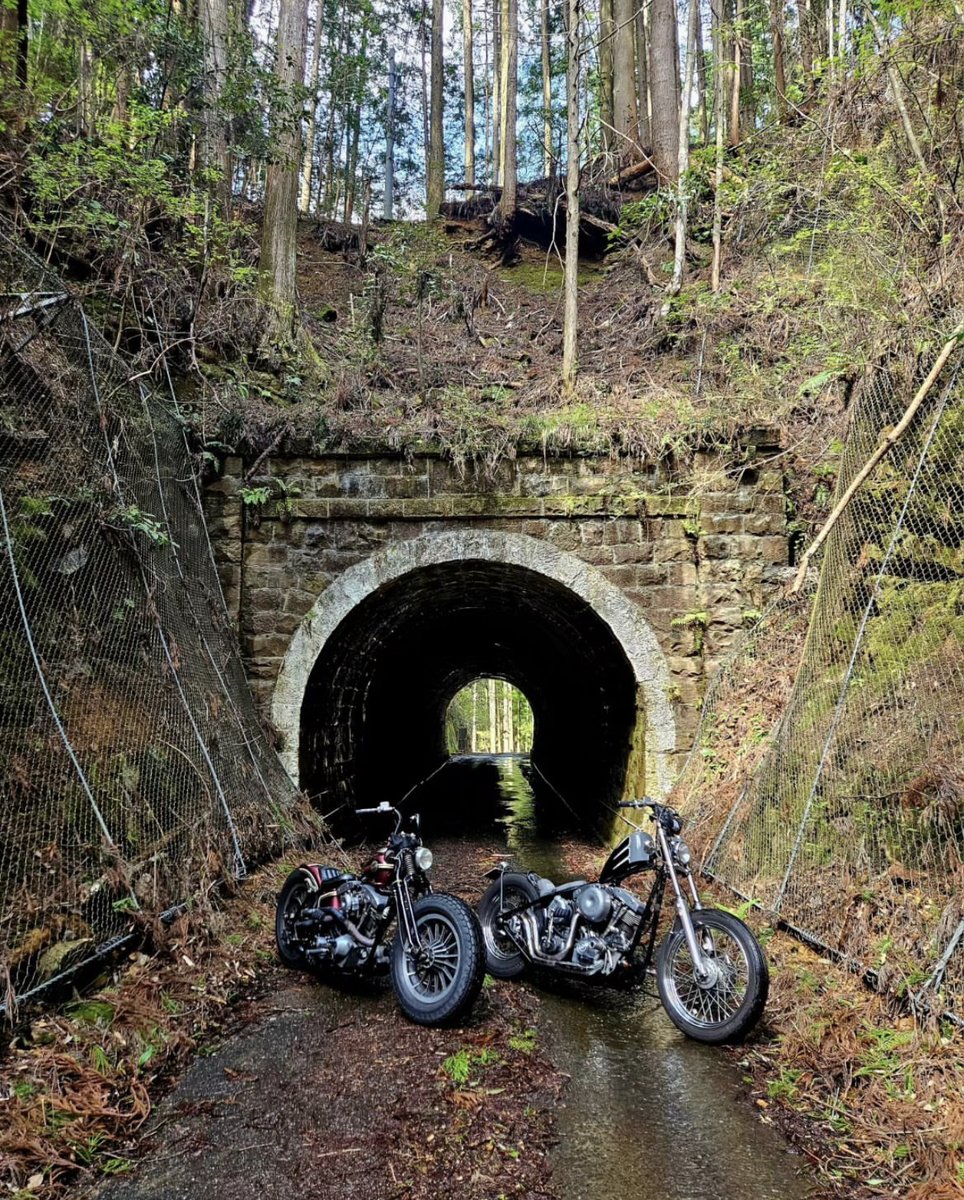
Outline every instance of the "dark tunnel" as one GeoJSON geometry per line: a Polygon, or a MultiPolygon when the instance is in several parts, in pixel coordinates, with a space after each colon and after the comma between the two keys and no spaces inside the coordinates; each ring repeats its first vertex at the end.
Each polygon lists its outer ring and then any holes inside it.
{"type": "MultiPolygon", "coordinates": [[[[372,806],[383,800],[395,803],[446,760],[444,725],[447,704],[463,685],[479,677],[504,678],[527,696],[535,717],[531,761],[562,796],[569,811],[586,829],[600,828],[600,811],[622,792],[637,722],[637,689],[632,667],[612,631],[587,602],[556,581],[521,566],[478,560],[424,566],[387,583],[360,602],[329,636],[310,674],[301,709],[300,782],[322,810],[372,806]]],[[[452,795],[451,806],[466,805],[464,796],[452,795]]],[[[472,824],[472,812],[465,811],[466,828],[472,824]]]]}

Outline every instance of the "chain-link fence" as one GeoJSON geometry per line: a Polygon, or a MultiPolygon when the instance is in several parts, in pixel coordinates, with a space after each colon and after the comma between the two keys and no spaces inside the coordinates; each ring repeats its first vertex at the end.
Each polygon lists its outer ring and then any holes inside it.
{"type": "MultiPolygon", "coordinates": [[[[826,542],[816,592],[776,603],[746,637],[707,695],[698,740],[677,788],[677,799],[694,819],[709,871],[819,943],[876,975],[879,985],[899,992],[926,988],[930,999],[964,1014],[964,625],[964,376],[958,377],[959,350],[902,439],[863,484],[826,542]]],[[[856,400],[837,487],[840,496],[908,403],[907,385],[883,368],[866,378],[856,400]]]]}
{"type": "Polygon", "coordinates": [[[183,427],[175,411],[145,388],[131,383],[115,356],[90,327],[81,307],[42,263],[0,230],[0,954],[6,1007],[102,950],[144,914],[158,915],[218,879],[232,878],[306,828],[307,815],[257,723],[229,625],[206,533],[197,482],[183,427]]]}

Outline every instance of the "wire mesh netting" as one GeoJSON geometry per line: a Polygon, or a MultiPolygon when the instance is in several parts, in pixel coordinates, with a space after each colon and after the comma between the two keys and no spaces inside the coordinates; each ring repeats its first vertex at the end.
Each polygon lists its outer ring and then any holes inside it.
{"type": "Polygon", "coordinates": [[[175,411],[143,387],[133,386],[115,356],[90,327],[81,307],[42,263],[0,230],[0,952],[7,1007],[129,930],[135,913],[158,914],[195,895],[214,879],[239,878],[247,866],[307,831],[311,820],[257,723],[227,617],[203,518],[197,482],[183,427],[175,411]]]}
{"type": "MultiPolygon", "coordinates": [[[[964,906],[964,415],[961,381],[952,365],[918,411],[909,431],[864,483],[827,540],[816,591],[776,603],[745,638],[707,695],[698,740],[677,787],[677,798],[699,829],[707,870],[821,944],[877,975],[879,986],[900,991],[926,986],[950,1008],[964,1012],[964,952],[959,947],[964,906]]],[[[837,485],[838,497],[875,449],[882,433],[897,423],[909,399],[906,381],[881,370],[866,378],[857,400],[837,485]]]]}

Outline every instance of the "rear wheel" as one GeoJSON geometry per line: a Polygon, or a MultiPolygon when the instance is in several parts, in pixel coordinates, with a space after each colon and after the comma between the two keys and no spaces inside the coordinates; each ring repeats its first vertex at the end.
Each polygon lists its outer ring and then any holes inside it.
{"type": "Polygon", "coordinates": [[[514,872],[506,872],[488,888],[478,905],[478,915],[481,928],[486,968],[493,977],[503,979],[515,978],[522,973],[526,960],[513,939],[506,930],[502,922],[502,912],[538,900],[538,891],[526,875],[514,872]]]}
{"type": "Polygon", "coordinates": [[[480,991],[484,969],[484,961],[477,920],[471,908],[459,898],[443,893],[433,893],[417,901],[412,910],[421,945],[414,948],[406,945],[400,929],[392,945],[391,966],[392,984],[400,1007],[407,1017],[418,1024],[436,1026],[455,1022],[470,1009],[480,991]]]}
{"type": "Polygon", "coordinates": [[[667,1013],[680,1030],[694,1039],[711,1044],[739,1041],[756,1026],[767,1000],[769,980],[767,964],[756,938],[746,925],[731,913],[708,909],[692,912],[691,916],[708,971],[702,979],[696,971],[683,929],[677,922],[661,944],[657,961],[657,983],[660,996],[667,1013]]]}
{"type": "Polygon", "coordinates": [[[296,932],[296,923],[300,920],[303,908],[310,907],[309,901],[313,893],[305,873],[300,869],[292,872],[288,877],[279,894],[276,910],[276,940],[279,956],[286,967],[294,969],[307,967],[307,960],[303,948],[296,932]]]}

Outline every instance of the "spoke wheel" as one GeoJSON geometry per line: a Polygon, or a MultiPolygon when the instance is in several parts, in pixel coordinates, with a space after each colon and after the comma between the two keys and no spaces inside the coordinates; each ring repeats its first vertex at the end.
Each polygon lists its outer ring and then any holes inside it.
{"type": "Polygon", "coordinates": [[[393,943],[391,969],[393,986],[400,1006],[408,1017],[420,1024],[439,1025],[454,1022],[470,1008],[480,990],[484,965],[478,926],[474,913],[462,900],[443,893],[437,893],[418,900],[413,910],[421,946],[406,946],[400,930],[393,943]]]}
{"type": "Polygon", "coordinates": [[[683,1032],[700,1041],[715,1043],[739,1040],[755,1026],[763,1010],[768,992],[768,970],[761,950],[752,932],[736,916],[716,910],[705,910],[692,915],[707,971],[702,975],[697,971],[682,928],[677,924],[662,943],[657,964],[657,982],[661,999],[670,1018],[683,1032]]]}

